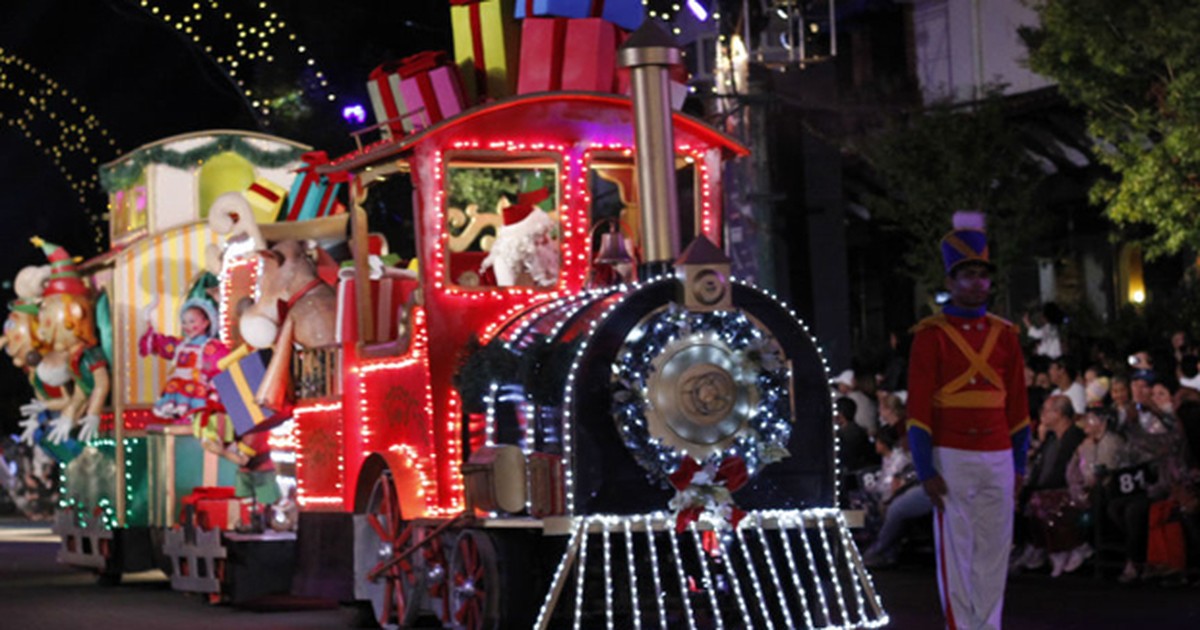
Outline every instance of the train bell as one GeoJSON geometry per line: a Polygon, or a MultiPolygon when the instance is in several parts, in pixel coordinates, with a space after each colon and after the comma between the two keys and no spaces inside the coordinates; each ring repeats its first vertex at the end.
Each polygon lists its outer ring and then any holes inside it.
{"type": "Polygon", "coordinates": [[[623,264],[633,264],[634,260],[626,248],[623,236],[619,231],[601,233],[601,241],[600,246],[594,261],[595,263],[612,265],[623,264]]]}

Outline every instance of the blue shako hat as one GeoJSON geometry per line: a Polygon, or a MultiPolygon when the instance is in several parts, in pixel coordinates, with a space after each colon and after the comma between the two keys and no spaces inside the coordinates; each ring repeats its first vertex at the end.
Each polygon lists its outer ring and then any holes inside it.
{"type": "Polygon", "coordinates": [[[953,230],[944,236],[941,242],[941,248],[946,275],[951,275],[957,267],[967,263],[980,263],[988,267],[990,271],[995,271],[995,265],[990,262],[987,235],[983,230],[971,228],[961,228],[953,230]]]}

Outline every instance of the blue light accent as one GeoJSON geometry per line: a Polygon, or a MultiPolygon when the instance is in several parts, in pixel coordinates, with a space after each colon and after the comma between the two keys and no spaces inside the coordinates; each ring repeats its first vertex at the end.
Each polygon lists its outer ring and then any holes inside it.
{"type": "Polygon", "coordinates": [[[359,104],[354,104],[343,107],[342,112],[342,116],[347,122],[361,124],[365,122],[366,118],[366,111],[363,105],[359,104]]]}

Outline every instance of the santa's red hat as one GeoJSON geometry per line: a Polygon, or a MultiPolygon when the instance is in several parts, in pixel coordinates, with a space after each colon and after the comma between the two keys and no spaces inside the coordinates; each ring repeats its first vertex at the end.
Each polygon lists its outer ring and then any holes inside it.
{"type": "Polygon", "coordinates": [[[83,297],[89,294],[88,288],[83,282],[78,272],[74,261],[66,250],[58,245],[47,242],[36,236],[31,238],[31,242],[36,246],[41,248],[50,263],[51,273],[45,286],[44,299],[59,294],[67,294],[83,297]]]}

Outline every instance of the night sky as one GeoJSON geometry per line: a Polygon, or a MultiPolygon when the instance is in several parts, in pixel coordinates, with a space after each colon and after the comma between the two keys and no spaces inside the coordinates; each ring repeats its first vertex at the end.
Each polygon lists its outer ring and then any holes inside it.
{"type": "MultiPolygon", "coordinates": [[[[98,171],[92,159],[103,164],[151,142],[177,134],[209,129],[246,129],[267,132],[339,154],[354,148],[349,132],[358,127],[341,120],[341,107],[359,102],[369,110],[365,86],[367,74],[380,63],[428,49],[450,50],[449,12],[445,0],[268,1],[219,0],[220,8],[235,16],[229,22],[211,15],[213,1],[139,0],[9,0],[0,4],[0,185],[3,226],[0,230],[0,297],[6,304],[13,296],[9,283],[21,267],[47,261],[27,240],[35,234],[65,246],[73,255],[91,257],[107,247],[106,196],[88,180],[98,171]],[[238,19],[248,24],[273,10],[306,53],[276,46],[278,62],[243,78],[259,92],[300,94],[300,107],[267,118],[257,113],[215,57],[222,44],[232,44],[238,19]],[[205,9],[205,21],[189,24],[215,50],[211,55],[163,17],[194,13],[193,4],[205,9]],[[310,56],[328,81],[328,88],[320,89],[304,62],[310,56]],[[77,132],[87,115],[95,116],[92,128],[77,132]],[[58,85],[45,96],[48,81],[58,85]],[[65,142],[69,150],[54,154],[65,142]]],[[[7,432],[16,429],[16,406],[30,397],[27,385],[12,366],[0,366],[0,427],[7,432]]]]}

